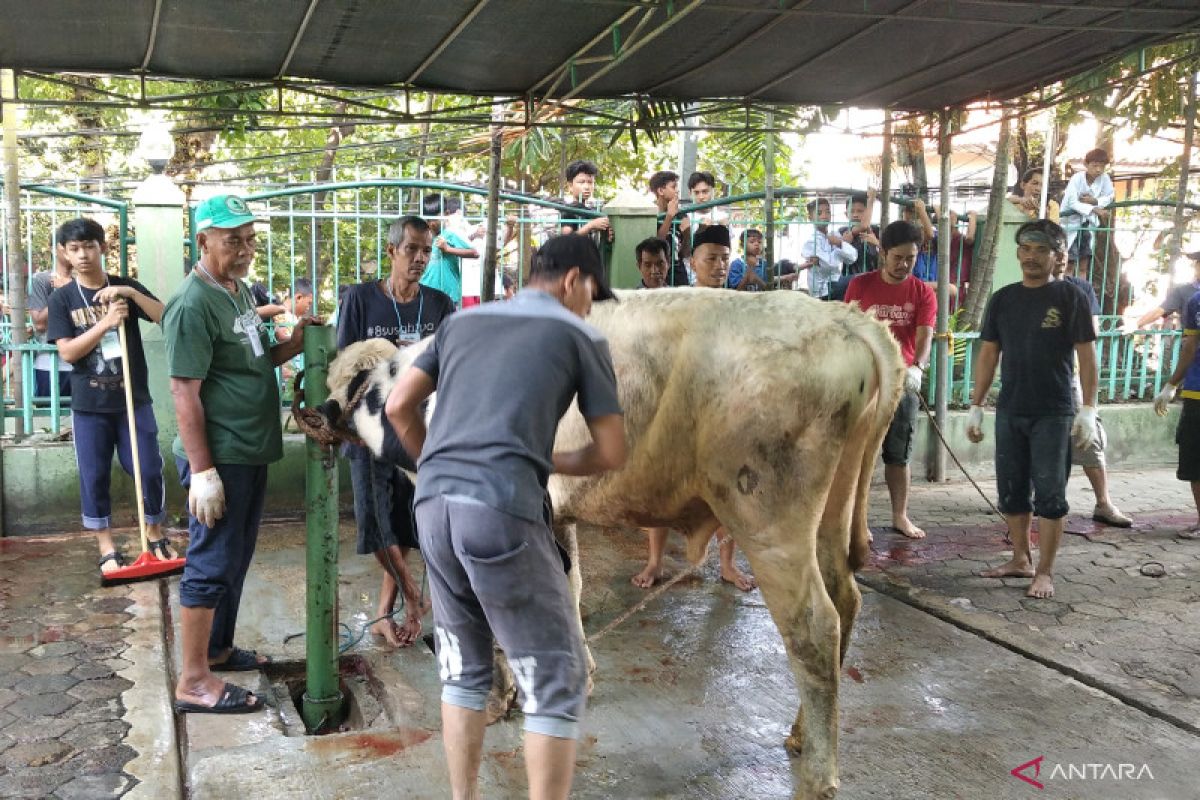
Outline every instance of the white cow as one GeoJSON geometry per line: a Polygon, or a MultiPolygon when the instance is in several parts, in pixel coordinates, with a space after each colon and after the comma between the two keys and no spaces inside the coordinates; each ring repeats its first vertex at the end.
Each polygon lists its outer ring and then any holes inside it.
{"type": "MultiPolygon", "coordinates": [[[[786,746],[800,757],[798,796],[832,798],[837,788],[837,690],[840,665],[861,599],[852,574],[868,555],[867,496],[874,461],[903,387],[903,362],[887,327],[848,305],[818,302],[793,292],[747,293],[682,288],[620,294],[620,302],[596,304],[588,321],[608,336],[625,419],[629,459],[622,470],[586,478],[551,477],[550,487],[560,534],[575,556],[574,521],[610,527],[667,526],[685,532],[689,559],[699,563],[716,528],[723,524],[746,555],[785,644],[802,702],[786,746]]],[[[334,415],[350,395],[363,395],[353,413],[353,427],[375,452],[398,457],[396,437],[382,417],[383,402],[396,378],[423,346],[409,347],[367,373],[365,367],[389,348],[368,354],[369,345],[336,360],[330,374],[334,415]]],[[[584,419],[574,409],[565,416],[557,433],[556,450],[576,449],[590,440],[584,419]]]]}

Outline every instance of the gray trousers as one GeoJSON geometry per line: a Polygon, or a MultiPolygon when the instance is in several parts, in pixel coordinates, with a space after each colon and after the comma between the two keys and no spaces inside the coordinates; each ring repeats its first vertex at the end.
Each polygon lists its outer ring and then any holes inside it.
{"type": "Polygon", "coordinates": [[[492,684],[494,639],[503,649],[515,678],[528,731],[560,738],[579,738],[579,724],[586,702],[587,662],[570,588],[552,532],[545,522],[532,522],[501,512],[472,498],[453,496],[422,500],[416,507],[416,519],[431,590],[440,677],[443,685],[442,702],[482,711],[492,684]]]}

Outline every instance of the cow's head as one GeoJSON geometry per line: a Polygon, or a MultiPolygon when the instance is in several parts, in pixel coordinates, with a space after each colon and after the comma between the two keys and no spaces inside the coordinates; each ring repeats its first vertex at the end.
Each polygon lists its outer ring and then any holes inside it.
{"type": "MultiPolygon", "coordinates": [[[[398,378],[429,344],[429,339],[401,348],[384,339],[370,339],[347,346],[331,363],[328,378],[330,397],[318,409],[334,428],[351,432],[379,458],[395,463],[405,469],[415,468],[385,417],[384,408],[387,398],[398,378]]],[[[432,397],[426,412],[427,420],[432,410],[432,397]]]]}

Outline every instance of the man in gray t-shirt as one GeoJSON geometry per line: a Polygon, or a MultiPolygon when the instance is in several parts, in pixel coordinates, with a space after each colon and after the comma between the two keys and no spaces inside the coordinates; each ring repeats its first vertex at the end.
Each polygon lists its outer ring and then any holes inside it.
{"type": "MultiPolygon", "coordinates": [[[[71,265],[55,246],[55,269],[37,272],[32,276],[27,304],[34,331],[34,342],[47,345],[48,307],[50,295],[58,288],[71,282],[72,276],[71,265]]],[[[34,359],[35,381],[35,397],[49,397],[51,392],[50,376],[56,360],[58,364],[58,379],[60,396],[70,396],[70,375],[74,366],[64,359],[56,359],[48,352],[37,354],[34,359]]]]}
{"type": "Polygon", "coordinates": [[[564,235],[550,239],[539,251],[527,287],[508,302],[484,305],[452,316],[439,328],[432,343],[397,382],[388,399],[385,411],[401,442],[419,464],[415,499],[418,534],[429,576],[441,679],[443,734],[454,796],[475,796],[485,724],[485,704],[492,682],[493,636],[503,648],[516,679],[525,717],[525,754],[530,783],[541,795],[566,797],[570,787],[587,683],[586,653],[568,583],[549,523],[546,488],[550,472],[582,476],[619,468],[626,458],[623,419],[608,347],[602,335],[583,321],[595,300],[611,299],[596,246],[586,237],[564,235]],[[594,442],[576,451],[553,453],[557,424],[576,398],[594,442]],[[427,433],[419,407],[436,389],[438,402],[427,433]]]}

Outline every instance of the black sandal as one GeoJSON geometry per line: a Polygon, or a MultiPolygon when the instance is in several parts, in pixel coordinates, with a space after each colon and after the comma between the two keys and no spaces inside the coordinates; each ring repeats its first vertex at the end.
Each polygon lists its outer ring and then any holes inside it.
{"type": "Polygon", "coordinates": [[[127,566],[127,562],[125,558],[120,552],[113,550],[99,558],[97,565],[100,569],[102,578],[109,573],[105,573],[103,569],[103,565],[111,561],[116,563],[118,568],[127,566]]]}
{"type": "Polygon", "coordinates": [[[270,657],[264,656],[264,660],[260,662],[256,651],[234,647],[224,661],[210,665],[210,671],[260,671],[272,663],[270,657]]]}
{"type": "Polygon", "coordinates": [[[262,698],[246,689],[231,683],[225,683],[220,697],[215,705],[209,706],[176,699],[174,703],[174,708],[177,713],[238,714],[253,713],[263,708],[265,704],[262,698]]]}
{"type": "Polygon", "coordinates": [[[173,560],[178,557],[172,557],[169,553],[168,549],[170,545],[169,539],[165,536],[157,540],[148,541],[148,551],[155,555],[159,560],[166,561],[173,560]]]}

